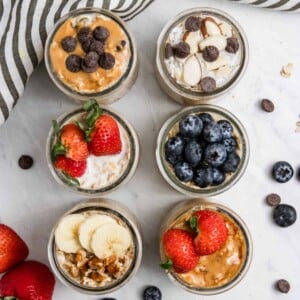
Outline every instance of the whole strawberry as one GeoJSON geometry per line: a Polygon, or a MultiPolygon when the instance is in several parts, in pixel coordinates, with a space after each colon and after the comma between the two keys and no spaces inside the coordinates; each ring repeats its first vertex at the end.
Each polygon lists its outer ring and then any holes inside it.
{"type": "Polygon", "coordinates": [[[53,275],[47,266],[41,263],[34,261],[27,261],[19,264],[4,275],[0,281],[0,297],[14,297],[20,300],[51,300],[54,290],[55,280],[53,275]]]}
{"type": "Polygon", "coordinates": [[[66,157],[67,156],[62,155],[58,155],[54,163],[54,166],[58,169],[65,172],[68,175],[75,178],[77,177],[81,177],[85,172],[87,166],[87,162],[85,161],[76,161],[66,157]]]}
{"type": "Polygon", "coordinates": [[[0,224],[0,273],[7,271],[8,269],[12,267],[16,264],[24,260],[28,256],[29,252],[28,247],[18,234],[12,229],[4,224],[0,224]]]}
{"type": "Polygon", "coordinates": [[[198,233],[194,241],[196,252],[200,255],[208,255],[213,253],[220,249],[226,241],[228,236],[228,230],[225,223],[223,218],[216,212],[209,210],[201,210],[194,213],[190,221],[192,229],[196,229],[198,233]]]}
{"type": "Polygon", "coordinates": [[[185,230],[179,229],[171,229],[164,233],[162,243],[163,241],[163,246],[165,253],[169,260],[165,263],[161,264],[161,267],[165,269],[169,269],[173,268],[176,273],[184,273],[188,272],[196,267],[199,261],[200,257],[195,251],[193,240],[193,235],[189,232],[185,230]]]}

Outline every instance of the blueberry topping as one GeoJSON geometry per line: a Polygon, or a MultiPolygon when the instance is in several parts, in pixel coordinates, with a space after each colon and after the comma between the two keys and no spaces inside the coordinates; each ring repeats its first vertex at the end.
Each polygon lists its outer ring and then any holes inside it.
{"type": "Polygon", "coordinates": [[[215,123],[209,123],[205,125],[203,129],[203,138],[208,142],[212,142],[212,143],[221,141],[222,139],[222,130],[219,124],[215,123]]]}
{"type": "Polygon", "coordinates": [[[95,52],[99,55],[100,55],[104,53],[104,44],[100,41],[96,40],[92,40],[89,46],[89,51],[95,52]]]}
{"type": "Polygon", "coordinates": [[[227,157],[227,153],[224,145],[219,143],[213,143],[215,144],[211,144],[206,147],[204,153],[204,160],[210,165],[214,167],[217,167],[222,165],[225,161],[227,157]]]}
{"type": "Polygon", "coordinates": [[[184,142],[182,138],[178,136],[175,136],[175,137],[168,139],[167,144],[166,142],[165,149],[166,153],[171,154],[175,154],[173,155],[179,156],[183,153],[184,147],[184,142]]]}
{"type": "Polygon", "coordinates": [[[90,67],[86,65],[85,61],[83,59],[82,62],[81,67],[84,72],[88,73],[92,73],[96,71],[98,67],[98,64],[94,65],[96,64],[90,66],[90,67]]]}
{"type": "Polygon", "coordinates": [[[98,62],[99,56],[96,52],[89,52],[84,58],[83,60],[86,66],[89,67],[93,67],[98,66],[98,62]]]}
{"type": "Polygon", "coordinates": [[[91,43],[95,40],[92,38],[87,39],[85,42],[84,41],[81,45],[81,46],[85,53],[86,51],[86,53],[90,52],[90,47],[91,43]]]}
{"type": "Polygon", "coordinates": [[[272,172],[273,177],[276,181],[280,183],[284,183],[288,181],[293,177],[294,171],[291,165],[287,162],[283,161],[279,161],[273,165],[272,172]]]}
{"type": "Polygon", "coordinates": [[[80,29],[77,34],[77,38],[81,44],[82,43],[83,43],[87,41],[87,40],[92,38],[93,37],[91,29],[88,27],[84,27],[80,28],[80,29]]]}
{"type": "Polygon", "coordinates": [[[203,124],[201,120],[198,116],[194,115],[189,115],[187,116],[179,122],[180,133],[182,136],[191,137],[196,137],[200,135],[203,127],[203,124]]]}
{"type": "Polygon", "coordinates": [[[235,151],[236,147],[237,147],[237,143],[235,139],[236,138],[230,137],[232,138],[227,138],[223,140],[223,143],[227,152],[231,152],[235,151]]]}
{"type": "Polygon", "coordinates": [[[202,151],[202,150],[199,144],[195,141],[190,141],[186,146],[184,152],[184,157],[185,161],[189,163],[193,166],[196,166],[201,161],[202,151]]]}
{"type": "Polygon", "coordinates": [[[212,168],[209,166],[203,166],[195,171],[193,180],[196,185],[202,188],[204,188],[213,183],[213,175],[212,168]]]}
{"type": "Polygon", "coordinates": [[[112,69],[114,67],[115,63],[115,59],[113,55],[107,52],[104,52],[101,56],[100,54],[99,62],[99,66],[104,69],[107,70],[112,69]]]}
{"type": "Polygon", "coordinates": [[[202,120],[204,126],[205,124],[206,123],[210,123],[214,122],[214,120],[212,116],[208,113],[201,113],[197,116],[202,120]]]}
{"type": "Polygon", "coordinates": [[[190,165],[186,162],[178,162],[175,166],[175,173],[176,175],[181,181],[186,182],[191,181],[193,177],[193,171],[190,165]]]}
{"type": "Polygon", "coordinates": [[[72,54],[68,56],[65,63],[68,70],[72,72],[79,72],[81,70],[81,66],[82,60],[80,56],[73,54],[72,54]]]}
{"type": "Polygon", "coordinates": [[[235,172],[238,167],[240,162],[240,158],[238,154],[235,152],[231,152],[230,154],[229,152],[226,160],[222,166],[221,168],[223,172],[227,173],[234,172],[235,172]]]}
{"type": "Polygon", "coordinates": [[[232,137],[233,129],[232,125],[226,120],[220,120],[216,123],[221,127],[222,135],[224,139],[232,137]]]}
{"type": "Polygon", "coordinates": [[[274,220],[277,225],[281,227],[286,227],[290,226],[295,223],[295,222],[297,218],[297,214],[295,208],[289,205],[285,204],[279,204],[274,208],[273,215],[274,220]]]}
{"type": "Polygon", "coordinates": [[[212,169],[213,181],[213,185],[219,185],[225,181],[225,176],[218,168],[214,168],[212,169]]]}
{"type": "Polygon", "coordinates": [[[178,156],[172,153],[166,153],[165,156],[166,160],[173,166],[175,166],[177,162],[181,161],[181,157],[178,156]]]}
{"type": "Polygon", "coordinates": [[[161,300],[162,298],[162,294],[159,288],[158,288],[154,286],[149,286],[144,290],[143,297],[144,300],[161,300]]]}
{"type": "Polygon", "coordinates": [[[71,52],[75,50],[77,43],[77,39],[71,36],[67,36],[61,40],[61,45],[64,51],[69,52],[71,52]]]}
{"type": "Polygon", "coordinates": [[[105,42],[109,36],[110,34],[109,30],[106,28],[102,26],[97,26],[93,31],[93,35],[95,39],[101,41],[101,42],[105,42]]]}

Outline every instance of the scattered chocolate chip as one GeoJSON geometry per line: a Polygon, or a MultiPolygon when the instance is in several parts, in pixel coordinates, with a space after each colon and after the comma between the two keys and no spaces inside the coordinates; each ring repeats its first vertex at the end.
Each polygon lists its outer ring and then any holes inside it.
{"type": "Polygon", "coordinates": [[[87,39],[85,42],[84,41],[81,45],[83,50],[87,53],[90,51],[90,46],[93,40],[95,39],[92,38],[87,39]]]}
{"type": "Polygon", "coordinates": [[[91,29],[88,27],[84,27],[80,28],[77,34],[77,37],[80,43],[83,43],[87,41],[87,40],[92,38],[93,36],[91,29]]]}
{"type": "Polygon", "coordinates": [[[212,62],[217,60],[219,56],[219,49],[214,46],[208,46],[204,48],[202,53],[203,55],[203,59],[208,62],[212,62]]]}
{"type": "Polygon", "coordinates": [[[81,69],[81,64],[82,60],[80,56],[74,54],[70,54],[72,55],[69,55],[65,62],[66,64],[67,69],[72,72],[79,72],[81,69]]]}
{"type": "Polygon", "coordinates": [[[280,291],[282,293],[288,293],[290,290],[290,285],[288,281],[284,279],[281,279],[276,282],[276,286],[279,292],[280,291]]]}
{"type": "Polygon", "coordinates": [[[109,70],[107,69],[112,69],[115,63],[115,59],[113,55],[107,52],[104,52],[101,56],[100,54],[99,62],[99,66],[104,69],[109,70]]]}
{"type": "Polygon", "coordinates": [[[183,58],[187,57],[190,53],[190,45],[185,42],[180,42],[174,46],[173,47],[173,52],[175,56],[179,58],[183,58]]]}
{"type": "Polygon", "coordinates": [[[104,53],[104,46],[103,42],[96,40],[92,40],[92,41],[89,47],[89,51],[91,51],[96,52],[98,55],[102,55],[100,54],[104,53]]]}
{"type": "Polygon", "coordinates": [[[200,29],[201,24],[200,19],[199,17],[191,16],[188,18],[187,19],[185,23],[185,29],[189,31],[196,31],[200,29]]]}
{"type": "Polygon", "coordinates": [[[273,193],[268,195],[267,194],[266,200],[267,204],[273,207],[278,205],[278,203],[279,205],[281,201],[281,197],[277,194],[273,193]]]}
{"type": "Polygon", "coordinates": [[[272,101],[268,99],[263,99],[261,102],[261,106],[264,111],[269,112],[273,112],[274,110],[274,105],[272,101]]]}
{"type": "Polygon", "coordinates": [[[96,66],[97,68],[98,64],[99,56],[96,52],[91,51],[93,52],[89,52],[83,59],[84,63],[87,67],[92,67],[96,66]]]}
{"type": "Polygon", "coordinates": [[[166,43],[165,50],[165,58],[167,59],[173,56],[173,49],[170,43],[166,43]]]}
{"type": "Polygon", "coordinates": [[[61,45],[64,50],[64,51],[69,52],[71,52],[75,50],[77,43],[77,39],[71,36],[67,36],[61,40],[61,45]]]}
{"type": "Polygon", "coordinates": [[[238,38],[231,37],[229,38],[227,38],[227,45],[225,49],[227,52],[232,53],[236,53],[238,51],[239,47],[239,43],[237,39],[238,38]]]}
{"type": "Polygon", "coordinates": [[[104,42],[106,41],[110,34],[109,30],[106,28],[102,26],[97,26],[93,31],[93,35],[96,40],[104,42]]]}
{"type": "Polygon", "coordinates": [[[34,162],[32,157],[28,155],[23,155],[19,158],[18,163],[20,167],[20,168],[24,169],[28,169],[32,167],[33,163],[34,162]]]}
{"type": "Polygon", "coordinates": [[[126,41],[124,40],[121,41],[121,46],[124,48],[126,45],[126,41]]]}
{"type": "Polygon", "coordinates": [[[213,92],[216,88],[216,82],[214,78],[210,77],[205,77],[200,80],[200,85],[203,91],[206,92],[213,92]]]}
{"type": "Polygon", "coordinates": [[[126,44],[126,42],[127,41],[123,40],[116,46],[116,50],[119,52],[123,50],[126,44]]]}

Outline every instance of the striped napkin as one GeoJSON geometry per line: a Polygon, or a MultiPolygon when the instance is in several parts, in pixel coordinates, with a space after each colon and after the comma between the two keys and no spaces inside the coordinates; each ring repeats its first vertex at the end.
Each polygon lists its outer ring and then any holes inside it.
{"type": "MultiPolygon", "coordinates": [[[[89,7],[95,7],[108,9],[113,11],[125,20],[130,20],[145,9],[153,0],[24,0],[0,0],[0,125],[7,119],[11,110],[17,102],[24,89],[27,81],[34,69],[42,59],[43,55],[43,47],[48,33],[59,18],[68,12],[78,8],[89,7]]],[[[240,3],[245,3],[278,10],[293,11],[300,11],[300,4],[299,0],[231,0],[240,3]]]]}

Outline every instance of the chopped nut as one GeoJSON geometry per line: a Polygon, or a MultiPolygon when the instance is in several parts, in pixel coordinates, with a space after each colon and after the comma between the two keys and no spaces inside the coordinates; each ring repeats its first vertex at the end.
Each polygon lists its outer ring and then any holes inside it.
{"type": "Polygon", "coordinates": [[[291,63],[286,64],[288,65],[283,66],[281,70],[280,75],[284,77],[289,78],[291,75],[293,67],[293,64],[291,63]]]}

